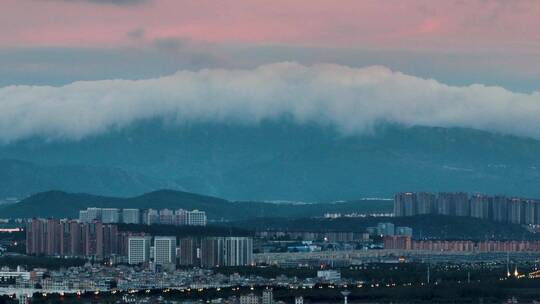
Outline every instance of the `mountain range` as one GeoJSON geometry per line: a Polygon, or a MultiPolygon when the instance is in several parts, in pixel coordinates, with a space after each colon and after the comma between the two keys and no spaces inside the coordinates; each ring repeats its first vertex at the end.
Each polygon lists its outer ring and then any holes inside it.
{"type": "Polygon", "coordinates": [[[491,133],[469,129],[449,128],[408,127],[381,124],[368,134],[347,134],[328,126],[307,123],[299,124],[287,119],[251,123],[238,122],[182,124],[155,120],[142,122],[78,140],[33,138],[0,145],[0,197],[14,196],[22,198],[41,191],[54,190],[91,193],[108,196],[129,197],[160,189],[167,189],[199,193],[234,200],[275,200],[321,202],[340,200],[354,200],[365,197],[391,197],[397,191],[460,191],[540,197],[540,140],[491,133]]]}
{"type": "Polygon", "coordinates": [[[180,191],[166,190],[160,190],[129,198],[123,198],[102,196],[83,193],[68,193],[60,191],[49,191],[36,194],[16,203],[0,207],[1,217],[14,218],[22,217],[67,218],[77,218],[79,211],[89,207],[112,208],[120,208],[161,209],[166,208],[173,209],[204,210],[211,221],[235,221],[266,217],[275,218],[291,218],[321,216],[328,212],[333,213],[355,212],[360,213],[391,212],[394,202],[386,200],[367,200],[344,202],[305,204],[258,202],[247,202],[229,201],[224,199],[180,191]]]}

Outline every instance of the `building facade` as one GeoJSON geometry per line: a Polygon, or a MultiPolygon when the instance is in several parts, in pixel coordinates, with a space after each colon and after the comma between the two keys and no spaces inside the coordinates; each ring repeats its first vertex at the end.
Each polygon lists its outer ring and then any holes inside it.
{"type": "Polygon", "coordinates": [[[154,266],[157,268],[161,268],[165,270],[174,270],[176,265],[176,237],[172,236],[154,236],[154,266]]]}
{"type": "Polygon", "coordinates": [[[248,237],[225,237],[224,240],[224,266],[242,266],[251,265],[253,261],[253,242],[252,238],[248,237]]]}
{"type": "Polygon", "coordinates": [[[128,263],[132,265],[148,263],[150,259],[150,245],[151,237],[147,236],[130,236],[128,239],[128,263]]]}
{"type": "Polygon", "coordinates": [[[138,209],[133,209],[127,208],[129,209],[122,209],[122,222],[126,224],[140,224],[141,220],[140,219],[140,210],[138,209]]]}
{"type": "Polygon", "coordinates": [[[454,216],[467,216],[501,222],[519,224],[540,225],[540,200],[536,200],[519,198],[508,198],[504,196],[491,196],[480,194],[474,194],[469,197],[467,193],[459,192],[451,192],[435,194],[423,193],[403,192],[405,193],[397,193],[394,198],[394,216],[411,216],[423,214],[436,214],[454,216]]]}
{"type": "Polygon", "coordinates": [[[74,220],[38,219],[31,219],[26,226],[26,253],[29,255],[41,255],[71,257],[84,257],[93,258],[100,260],[107,256],[118,254],[117,240],[118,231],[116,226],[99,222],[82,223],[78,221],[74,220]]]}

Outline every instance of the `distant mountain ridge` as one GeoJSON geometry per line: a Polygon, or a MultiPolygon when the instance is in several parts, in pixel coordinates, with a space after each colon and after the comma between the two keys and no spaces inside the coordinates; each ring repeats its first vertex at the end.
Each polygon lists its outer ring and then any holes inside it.
{"type": "Polygon", "coordinates": [[[91,165],[38,165],[31,162],[12,159],[0,159],[0,198],[11,197],[23,198],[32,194],[53,189],[61,189],[66,191],[89,192],[112,195],[119,195],[123,196],[132,195],[145,191],[150,191],[167,185],[139,173],[131,172],[120,168],[108,167],[103,167],[91,165]]]}
{"type": "Polygon", "coordinates": [[[33,180],[24,175],[25,170],[17,170],[7,177],[0,175],[0,181],[10,183],[10,179],[24,181],[1,189],[13,189],[9,195],[17,196],[52,189],[74,192],[84,192],[117,196],[131,196],[163,188],[187,191],[238,200],[281,200],[313,202],[357,199],[363,197],[391,197],[397,191],[458,191],[513,195],[540,198],[540,141],[467,129],[414,127],[408,128],[390,125],[376,127],[370,135],[345,135],[332,128],[313,124],[297,124],[286,119],[249,124],[231,123],[211,124],[174,124],[155,120],[137,123],[122,129],[115,129],[106,134],[93,136],[76,141],[30,139],[0,146],[0,158],[18,159],[33,163],[41,169],[54,167],[99,168],[104,171],[90,170],[91,181],[73,184],[83,178],[72,174],[56,174],[50,178],[33,180]]]}
{"type": "Polygon", "coordinates": [[[54,218],[78,218],[78,211],[90,207],[157,209],[167,208],[172,209],[177,209],[181,208],[190,210],[197,209],[205,211],[210,220],[218,221],[241,220],[266,217],[298,217],[321,216],[327,212],[357,212],[361,213],[390,212],[392,208],[392,201],[367,200],[336,203],[304,204],[299,205],[293,204],[278,204],[259,202],[236,202],[214,197],[179,191],[167,190],[159,190],[138,196],[127,198],[110,197],[81,193],[68,193],[60,191],[49,191],[36,194],[29,197],[18,203],[0,207],[0,217],[21,218],[35,217],[54,218]]]}

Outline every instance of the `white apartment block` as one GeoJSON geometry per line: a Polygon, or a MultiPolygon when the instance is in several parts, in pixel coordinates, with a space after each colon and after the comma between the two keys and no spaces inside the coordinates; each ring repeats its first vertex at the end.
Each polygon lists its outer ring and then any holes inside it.
{"type": "Polygon", "coordinates": [[[120,210],[117,208],[103,208],[101,211],[101,219],[102,223],[119,223],[120,221],[120,210]]]}
{"type": "Polygon", "coordinates": [[[252,293],[251,293],[247,295],[241,295],[239,301],[240,304],[259,304],[260,302],[260,300],[258,296],[252,293]]]}
{"type": "Polygon", "coordinates": [[[187,211],[187,225],[192,226],[206,226],[207,222],[207,219],[206,214],[204,211],[194,210],[192,211],[187,211]]]}
{"type": "Polygon", "coordinates": [[[147,236],[130,236],[128,239],[128,263],[132,265],[137,264],[145,263],[149,261],[150,257],[150,245],[151,237],[147,236]]]}
{"type": "Polygon", "coordinates": [[[126,224],[140,224],[140,210],[138,209],[123,209],[122,212],[122,222],[126,224]]]}
{"type": "Polygon", "coordinates": [[[159,212],[159,223],[163,225],[173,225],[174,212],[172,210],[168,209],[161,209],[159,212]]]}
{"type": "Polygon", "coordinates": [[[145,211],[144,216],[144,223],[148,225],[159,224],[159,213],[157,210],[153,209],[149,209],[145,211]]]}
{"type": "Polygon", "coordinates": [[[104,223],[110,223],[143,224],[150,225],[157,224],[182,226],[186,225],[191,226],[207,226],[207,217],[205,211],[195,210],[190,211],[182,209],[175,210],[167,209],[155,210],[157,209],[150,209],[144,210],[132,208],[121,209],[115,208],[97,208],[94,207],[79,211],[79,220],[82,222],[100,221],[104,223]]]}

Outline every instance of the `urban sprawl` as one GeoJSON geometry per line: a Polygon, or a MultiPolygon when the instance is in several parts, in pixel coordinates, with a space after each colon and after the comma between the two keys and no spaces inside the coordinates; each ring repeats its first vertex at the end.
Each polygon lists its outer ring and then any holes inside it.
{"type": "MultiPolygon", "coordinates": [[[[79,211],[79,219],[20,219],[24,224],[26,257],[82,258],[86,264],[52,270],[38,267],[27,271],[22,265],[15,268],[4,267],[0,271],[0,294],[18,294],[22,299],[35,293],[73,293],[154,290],[197,290],[245,287],[264,287],[262,296],[249,292],[238,293],[238,298],[222,299],[223,303],[257,304],[273,297],[271,288],[292,287],[314,288],[318,283],[363,286],[367,282],[342,277],[339,269],[368,269],[366,265],[389,265],[413,262],[452,265],[463,263],[489,263],[487,267],[506,266],[505,277],[523,277],[516,265],[540,259],[540,242],[535,240],[463,239],[433,239],[428,236],[419,237],[411,227],[394,225],[391,216],[364,231],[329,231],[321,227],[320,231],[308,231],[285,229],[257,229],[248,236],[225,233],[221,236],[179,236],[157,232],[129,231],[121,228],[125,226],[148,227],[161,227],[165,225],[181,230],[188,226],[206,228],[208,221],[205,211],[197,210],[89,208],[79,211]],[[254,269],[272,267],[283,269],[319,269],[315,277],[301,278],[278,275],[272,278],[235,273],[225,276],[219,270],[229,267],[250,267],[254,269]]],[[[394,200],[394,217],[405,217],[429,214],[471,217],[529,226],[539,224],[540,201],[461,193],[446,193],[406,192],[396,194],[394,200]]],[[[336,220],[343,216],[337,213],[321,216],[330,220],[336,220]]],[[[384,281],[372,281],[369,285],[391,284],[384,281]]],[[[531,277],[540,276],[540,272],[530,272],[531,277]]],[[[10,227],[6,233],[19,231],[10,227]]],[[[297,303],[302,303],[303,297],[297,297],[297,303]]],[[[222,226],[223,231],[230,229],[222,226]]]]}

